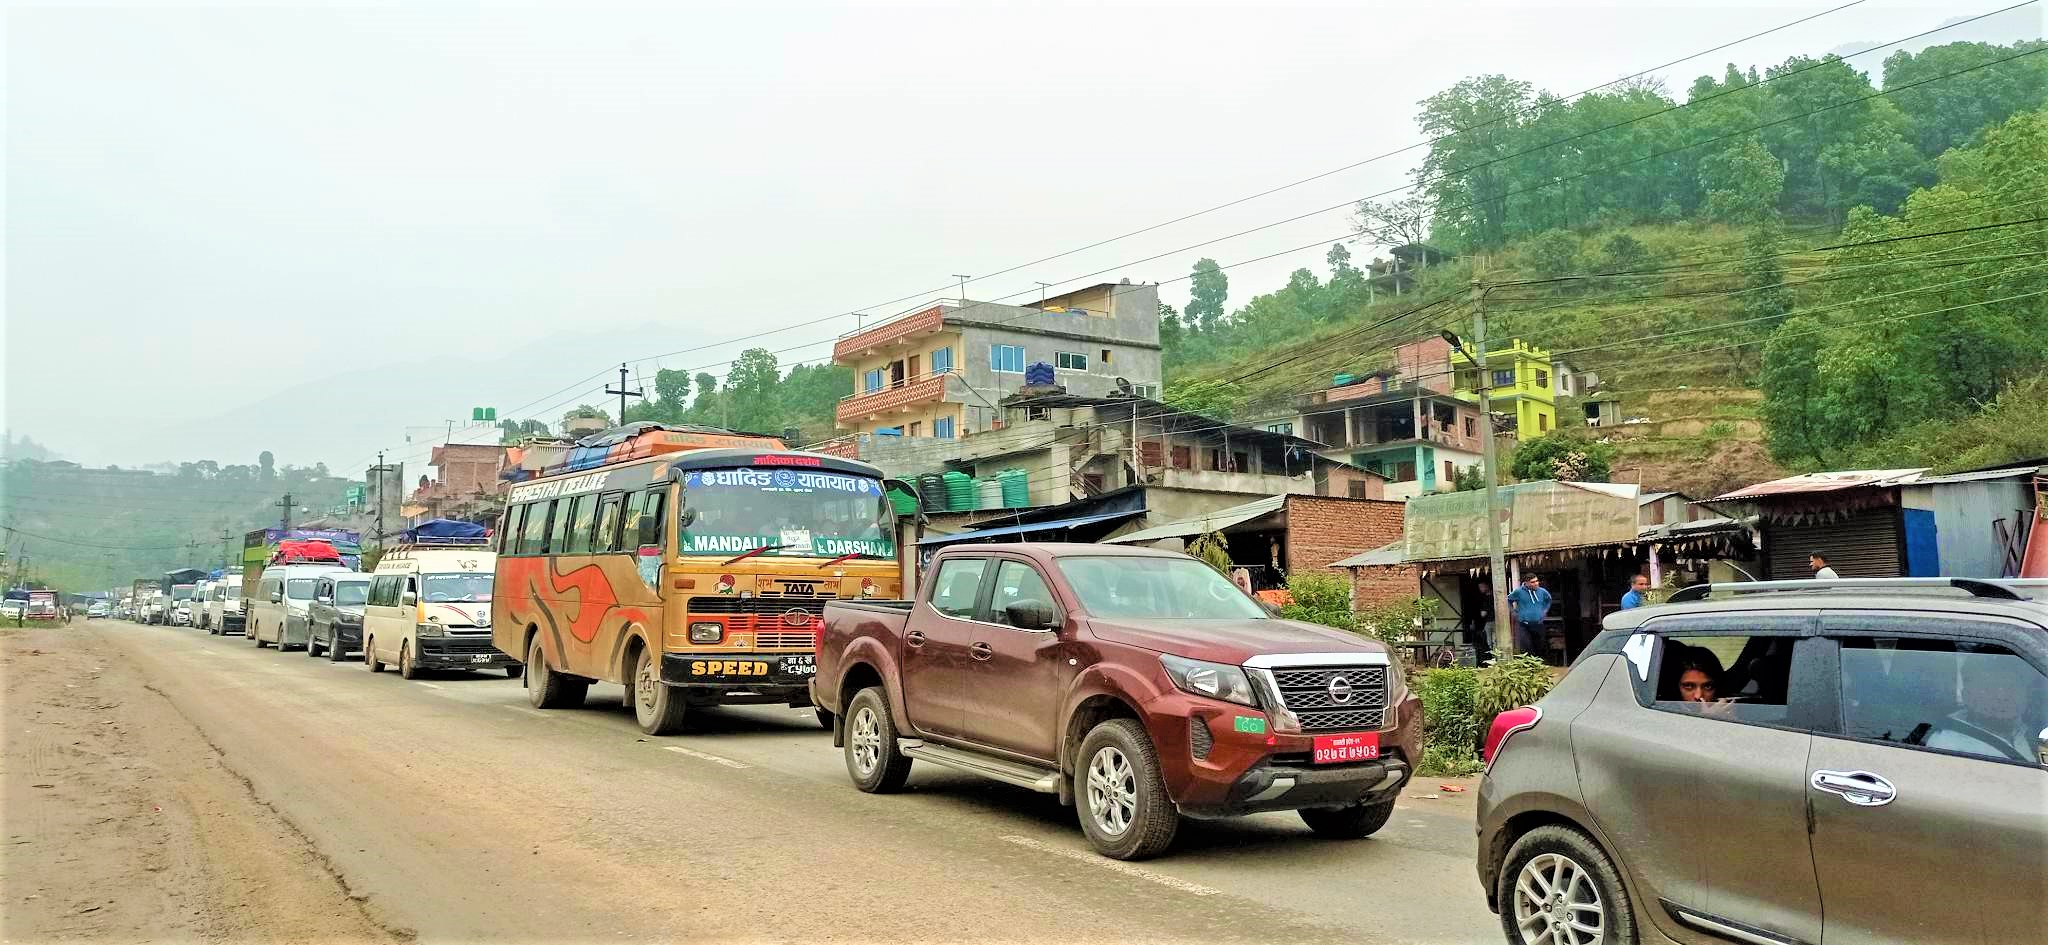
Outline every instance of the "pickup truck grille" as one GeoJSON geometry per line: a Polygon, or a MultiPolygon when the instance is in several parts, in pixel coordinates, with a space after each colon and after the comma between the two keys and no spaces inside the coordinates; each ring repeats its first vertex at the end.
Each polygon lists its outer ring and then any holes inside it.
{"type": "Polygon", "coordinates": [[[1376,730],[1382,725],[1388,697],[1388,668],[1384,664],[1276,669],[1272,671],[1282,702],[1300,721],[1304,732],[1322,732],[1376,730]]]}

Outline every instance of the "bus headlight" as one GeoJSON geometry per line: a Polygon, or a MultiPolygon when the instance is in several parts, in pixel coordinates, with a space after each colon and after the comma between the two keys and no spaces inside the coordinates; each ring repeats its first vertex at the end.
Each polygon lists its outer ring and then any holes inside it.
{"type": "Polygon", "coordinates": [[[696,622],[689,625],[689,639],[692,644],[715,644],[722,641],[724,634],[724,624],[716,622],[696,622]]]}

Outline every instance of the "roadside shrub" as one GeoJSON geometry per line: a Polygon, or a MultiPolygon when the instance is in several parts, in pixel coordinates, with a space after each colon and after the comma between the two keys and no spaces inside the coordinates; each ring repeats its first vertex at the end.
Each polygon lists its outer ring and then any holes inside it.
{"type": "Polygon", "coordinates": [[[1481,734],[1494,717],[1501,712],[1533,703],[1549,692],[1554,683],[1549,667],[1537,656],[1524,654],[1496,660],[1476,673],[1476,688],[1473,706],[1477,717],[1483,720],[1480,724],[1481,734]]]}
{"type": "Polygon", "coordinates": [[[1186,547],[1186,553],[1202,561],[1228,578],[1234,566],[1229,555],[1226,537],[1220,532],[1212,532],[1197,537],[1186,547]]]}
{"type": "Polygon", "coordinates": [[[1484,769],[1484,763],[1472,749],[1459,746],[1429,742],[1425,747],[1417,764],[1417,775],[1429,777],[1464,777],[1477,774],[1484,769]]]}
{"type": "Polygon", "coordinates": [[[1282,618],[1315,623],[1351,632],[1358,632],[1359,628],[1350,606],[1350,586],[1344,579],[1332,574],[1309,571],[1299,571],[1288,574],[1286,588],[1294,600],[1281,609],[1282,618]]]}
{"type": "Polygon", "coordinates": [[[1418,628],[1436,617],[1438,602],[1416,596],[1408,600],[1387,604],[1354,614],[1354,621],[1357,632],[1389,644],[1414,638],[1418,628]]]}
{"type": "Polygon", "coordinates": [[[1424,750],[1418,762],[1418,773],[1429,776],[1460,776],[1478,770],[1479,764],[1477,753],[1481,729],[1475,706],[1479,685],[1479,671],[1469,667],[1448,667],[1418,673],[1410,685],[1421,701],[1424,715],[1424,750]]]}

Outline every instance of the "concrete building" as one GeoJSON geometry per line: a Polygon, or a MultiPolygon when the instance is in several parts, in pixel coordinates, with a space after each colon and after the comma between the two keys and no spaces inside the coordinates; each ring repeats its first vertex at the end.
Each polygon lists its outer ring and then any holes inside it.
{"type": "Polygon", "coordinates": [[[1383,497],[1396,500],[1455,488],[1456,475],[1481,463],[1481,419],[1477,406],[1436,387],[1435,381],[1447,389],[1450,380],[1444,374],[1407,382],[1391,370],[1362,376],[1338,375],[1339,385],[1307,395],[1297,402],[1298,415],[1292,430],[1323,445],[1319,454],[1386,477],[1383,497]]]}
{"type": "MultiPolygon", "coordinates": [[[[1490,350],[1487,357],[1491,386],[1491,407],[1493,411],[1511,415],[1514,420],[1513,429],[1518,439],[1531,440],[1557,428],[1553,360],[1549,353],[1513,338],[1507,346],[1490,350]]],[[[1462,351],[1453,351],[1450,356],[1456,371],[1456,390],[1461,398],[1477,404],[1480,379],[1474,362],[1462,351]]]]}
{"type": "Polygon", "coordinates": [[[1162,375],[1156,286],[1124,282],[1098,284],[1025,306],[947,299],[844,336],[834,346],[833,361],[852,368],[856,388],[839,403],[834,418],[839,429],[862,434],[945,439],[989,431],[1003,418],[996,403],[1023,385],[1025,367],[1038,361],[1054,365],[1057,383],[1079,396],[1107,396],[1121,391],[1120,380],[1140,397],[1157,397],[1162,375]]]}

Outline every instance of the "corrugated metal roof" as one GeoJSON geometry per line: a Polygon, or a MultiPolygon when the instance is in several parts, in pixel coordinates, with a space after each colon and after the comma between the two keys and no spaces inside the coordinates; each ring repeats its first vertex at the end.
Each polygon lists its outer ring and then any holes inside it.
{"type": "Polygon", "coordinates": [[[1716,497],[1710,501],[1731,501],[1772,496],[1825,492],[1864,487],[1889,487],[1916,481],[1927,471],[1925,467],[1910,469],[1838,471],[1805,474],[1753,485],[1716,497]]]}
{"type": "Polygon", "coordinates": [[[1928,476],[1917,479],[1912,485],[1936,485],[2027,477],[2031,477],[2040,472],[2040,467],[2019,467],[2011,468],[1968,472],[1939,476],[1928,476]]]}
{"type": "Polygon", "coordinates": [[[1331,563],[1330,567],[1356,567],[1401,565],[1405,563],[1405,540],[1397,540],[1387,545],[1331,563]]]}
{"type": "Polygon", "coordinates": [[[965,542],[972,542],[1005,535],[1019,535],[1039,532],[1056,531],[1138,515],[1140,511],[1133,510],[1098,514],[1060,520],[1037,522],[927,537],[917,543],[921,546],[931,546],[965,542]]]}
{"type": "Polygon", "coordinates": [[[1105,543],[1128,544],[1199,535],[1229,527],[1278,511],[1284,507],[1287,496],[1283,494],[1220,510],[1190,519],[1170,523],[1107,539],[1105,543]]]}

